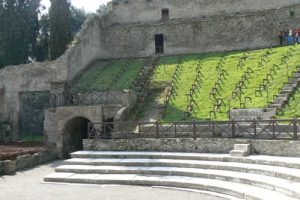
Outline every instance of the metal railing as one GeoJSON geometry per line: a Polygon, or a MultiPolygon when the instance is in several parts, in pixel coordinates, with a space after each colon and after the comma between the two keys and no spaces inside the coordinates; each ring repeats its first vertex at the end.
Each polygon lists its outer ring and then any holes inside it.
{"type": "Polygon", "coordinates": [[[118,122],[88,123],[88,139],[119,139],[142,138],[221,138],[240,138],[255,139],[296,140],[300,140],[300,132],[299,134],[300,123],[300,119],[284,119],[280,120],[259,120],[237,121],[204,121],[182,122],[118,122]]]}
{"type": "Polygon", "coordinates": [[[89,105],[110,104],[122,104],[122,99],[117,92],[104,92],[106,91],[101,92],[97,91],[92,91],[94,92],[80,93],[66,93],[54,94],[50,94],[49,100],[50,104],[49,102],[50,107],[68,106],[89,105]]]}

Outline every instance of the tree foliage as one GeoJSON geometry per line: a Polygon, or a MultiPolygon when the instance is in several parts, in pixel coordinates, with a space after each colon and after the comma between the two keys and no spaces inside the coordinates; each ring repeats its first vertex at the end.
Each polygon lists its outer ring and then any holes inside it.
{"type": "Polygon", "coordinates": [[[35,46],[36,40],[39,30],[38,16],[40,5],[40,0],[0,0],[0,67],[8,65],[15,65],[25,63],[29,61],[29,57],[33,55],[32,47],[35,46]]]}
{"type": "Polygon", "coordinates": [[[71,22],[72,32],[72,36],[73,38],[76,34],[76,33],[80,31],[81,27],[85,20],[87,16],[87,14],[83,9],[79,9],[73,6],[71,6],[71,22]]]}
{"type": "Polygon", "coordinates": [[[49,58],[50,60],[54,60],[63,54],[67,48],[67,45],[70,43],[72,36],[71,22],[71,18],[70,3],[66,0],[51,0],[51,5],[49,13],[49,25],[50,29],[49,50],[49,58]]]}
{"type": "Polygon", "coordinates": [[[40,19],[39,20],[40,29],[36,44],[33,50],[33,54],[36,60],[40,62],[48,59],[49,38],[49,32],[50,34],[49,25],[49,17],[48,13],[41,15],[40,19]]]}
{"type": "Polygon", "coordinates": [[[41,13],[40,0],[0,0],[0,68],[9,65],[16,65],[26,63],[32,61],[43,61],[51,58],[52,60],[62,55],[66,49],[71,40],[80,29],[87,16],[84,10],[75,8],[66,0],[52,0],[52,5],[50,13],[42,12],[41,13]],[[50,15],[51,13],[52,20],[50,20],[50,15]],[[52,36],[50,40],[50,35],[52,36]]]}

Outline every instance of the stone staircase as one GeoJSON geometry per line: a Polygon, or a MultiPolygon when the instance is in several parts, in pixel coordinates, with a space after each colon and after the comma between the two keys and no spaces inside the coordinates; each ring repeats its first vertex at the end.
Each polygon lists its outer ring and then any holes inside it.
{"type": "Polygon", "coordinates": [[[300,83],[300,71],[298,71],[294,73],[294,74],[285,85],[281,90],[280,92],[275,98],[269,105],[265,110],[264,117],[264,119],[269,119],[275,116],[276,116],[277,112],[281,109],[286,105],[288,104],[290,98],[294,93],[298,87],[300,83]]]}
{"type": "Polygon", "coordinates": [[[300,199],[300,158],[261,156],[235,157],[225,154],[174,153],[168,152],[110,152],[80,151],[72,154],[71,159],[64,161],[63,165],[56,168],[54,173],[49,175],[44,178],[45,182],[79,183],[90,184],[108,184],[135,185],[182,188],[189,189],[193,189],[221,194],[233,198],[225,198],[223,199],[272,200],[285,200],[300,199]]]}
{"type": "Polygon", "coordinates": [[[153,75],[154,75],[155,69],[160,57],[156,55],[150,57],[145,61],[144,66],[139,75],[132,85],[131,88],[136,94],[137,96],[137,102],[135,108],[133,109],[136,113],[135,115],[138,113],[140,108],[144,102],[150,90],[149,89],[153,75]]]}

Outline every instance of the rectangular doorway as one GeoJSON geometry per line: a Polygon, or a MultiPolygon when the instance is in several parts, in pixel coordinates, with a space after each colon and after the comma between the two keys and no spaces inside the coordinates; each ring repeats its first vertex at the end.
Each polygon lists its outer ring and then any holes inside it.
{"type": "Polygon", "coordinates": [[[155,37],[155,52],[156,54],[160,54],[164,53],[164,35],[162,34],[156,34],[155,37]]]}
{"type": "Polygon", "coordinates": [[[169,9],[162,9],[162,14],[161,12],[162,16],[161,20],[164,22],[169,20],[169,9]]]}

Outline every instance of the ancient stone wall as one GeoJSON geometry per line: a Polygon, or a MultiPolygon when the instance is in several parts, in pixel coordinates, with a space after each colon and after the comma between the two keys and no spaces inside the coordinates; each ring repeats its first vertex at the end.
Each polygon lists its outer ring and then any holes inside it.
{"type": "Polygon", "coordinates": [[[56,77],[56,73],[55,66],[53,66],[48,62],[43,63],[35,63],[24,65],[6,67],[0,71],[0,79],[2,83],[3,87],[3,91],[0,95],[0,103],[1,101],[0,110],[0,121],[11,122],[13,130],[13,140],[16,140],[18,136],[19,114],[21,110],[21,92],[30,92],[49,91],[50,87],[50,82],[56,77]]]}
{"type": "Polygon", "coordinates": [[[206,138],[197,139],[181,138],[157,139],[140,139],[126,139],[104,140],[84,140],[84,150],[114,151],[156,151],[179,152],[186,152],[209,153],[229,153],[233,148],[235,144],[251,144],[251,150],[252,154],[259,154],[275,156],[283,156],[300,157],[300,141],[278,140],[264,140],[242,139],[228,139],[206,138]]]}
{"type": "Polygon", "coordinates": [[[153,22],[137,24],[119,25],[107,25],[102,27],[100,35],[105,42],[102,47],[105,52],[99,56],[103,58],[130,57],[143,57],[151,55],[155,53],[155,34],[164,34],[164,55],[181,54],[186,54],[206,52],[225,51],[250,48],[252,49],[278,45],[278,39],[277,32],[291,27],[297,28],[300,27],[299,21],[300,15],[300,3],[299,5],[272,10],[246,14],[217,16],[213,16],[205,19],[198,18],[185,20],[171,20],[167,22],[153,22]]]}
{"type": "MultiPolygon", "coordinates": [[[[58,154],[60,158],[64,157],[68,148],[72,142],[71,138],[74,133],[66,129],[67,124],[72,123],[72,121],[77,122],[75,119],[81,118],[87,121],[82,123],[90,122],[97,123],[109,118],[115,118],[120,110],[124,108],[122,105],[101,105],[99,106],[87,106],[65,107],[59,107],[46,110],[45,109],[44,132],[46,139],[48,145],[56,145],[58,150],[58,154]]],[[[87,134],[88,128],[87,130],[87,126],[83,131],[83,132],[78,134],[87,134]]],[[[82,124],[85,126],[88,124],[82,124]]],[[[78,125],[77,123],[73,126],[78,125]]]]}
{"type": "Polygon", "coordinates": [[[49,162],[56,159],[57,157],[57,153],[55,149],[49,149],[43,152],[40,152],[32,154],[28,154],[20,156],[19,156],[14,160],[0,160],[0,177],[3,173],[4,175],[9,174],[13,174],[14,172],[22,170],[36,165],[40,165],[40,164],[49,162]]]}
{"type": "Polygon", "coordinates": [[[192,18],[197,18],[201,17],[203,18],[215,15],[230,15],[238,13],[246,13],[267,10],[272,9],[276,9],[283,6],[291,5],[296,3],[300,3],[300,0],[113,0],[111,4],[110,21],[115,24],[138,23],[158,21],[162,20],[162,9],[169,9],[169,19],[192,18]]]}
{"type": "Polygon", "coordinates": [[[77,76],[81,72],[90,64],[94,61],[97,60],[102,53],[101,50],[102,50],[103,42],[100,37],[100,25],[101,17],[97,15],[91,15],[85,22],[82,27],[80,32],[77,34],[69,48],[66,52],[62,57],[58,58],[58,60],[66,63],[67,69],[67,80],[71,80],[77,76]]]}

